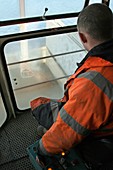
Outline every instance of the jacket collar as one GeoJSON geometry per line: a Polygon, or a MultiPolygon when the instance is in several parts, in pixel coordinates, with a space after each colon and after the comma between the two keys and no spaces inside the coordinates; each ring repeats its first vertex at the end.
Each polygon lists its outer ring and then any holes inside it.
{"type": "Polygon", "coordinates": [[[113,63],[113,39],[111,39],[111,40],[101,44],[97,46],[96,46],[89,51],[83,60],[79,63],[77,63],[78,67],[75,71],[75,74],[72,75],[67,81],[67,82],[64,87],[66,87],[66,86],[70,80],[74,79],[76,75],[77,72],[77,75],[81,73],[83,71],[84,71],[81,66],[85,63],[84,62],[89,58],[87,57],[98,57],[108,61],[112,63],[113,63]]]}
{"type": "Polygon", "coordinates": [[[90,57],[94,57],[93,56],[99,57],[112,63],[113,63],[113,39],[110,40],[101,44],[97,46],[96,46],[89,51],[85,57],[81,62],[77,64],[79,68],[80,67],[81,67],[90,55],[90,57]]]}

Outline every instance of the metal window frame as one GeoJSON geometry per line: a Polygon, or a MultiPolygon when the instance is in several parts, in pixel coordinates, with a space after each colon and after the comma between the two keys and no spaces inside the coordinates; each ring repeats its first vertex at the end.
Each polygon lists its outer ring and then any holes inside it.
{"type": "MultiPolygon", "coordinates": [[[[23,109],[22,111],[17,108],[17,106],[13,90],[11,83],[9,74],[5,57],[4,52],[4,48],[7,43],[15,41],[29,39],[34,38],[38,37],[37,38],[41,37],[54,35],[67,33],[71,32],[75,32],[77,31],[77,27],[75,26],[65,26],[67,27],[62,27],[50,29],[45,29],[37,31],[31,31],[23,33],[14,34],[8,35],[0,36],[0,85],[1,95],[3,99],[4,104],[7,114],[7,119],[9,119],[12,115],[16,118],[16,114],[23,112],[23,109]]],[[[5,26],[18,24],[34,22],[40,21],[44,21],[42,17],[33,17],[35,18],[30,18],[14,20],[4,21],[0,21],[0,26],[5,26]]],[[[56,15],[50,16],[46,16],[46,20],[51,20],[55,19],[68,18],[77,17],[79,13],[72,13],[68,14],[56,15]]],[[[86,0],[84,6],[85,7],[88,5],[90,0],[86,0]]],[[[107,3],[108,6],[110,1],[110,0],[108,0],[107,3]]],[[[102,3],[105,3],[105,0],[102,0],[102,3]]]]}

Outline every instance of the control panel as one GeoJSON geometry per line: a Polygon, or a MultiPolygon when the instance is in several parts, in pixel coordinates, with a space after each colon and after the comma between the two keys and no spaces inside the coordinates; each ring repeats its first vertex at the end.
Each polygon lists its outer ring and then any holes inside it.
{"type": "Polygon", "coordinates": [[[54,156],[42,156],[38,154],[38,150],[37,149],[38,145],[38,141],[36,142],[32,145],[27,148],[27,151],[31,162],[35,168],[37,170],[87,170],[87,169],[84,162],[82,160],[77,153],[75,149],[71,149],[70,151],[63,152],[60,154],[58,154],[54,156]]]}

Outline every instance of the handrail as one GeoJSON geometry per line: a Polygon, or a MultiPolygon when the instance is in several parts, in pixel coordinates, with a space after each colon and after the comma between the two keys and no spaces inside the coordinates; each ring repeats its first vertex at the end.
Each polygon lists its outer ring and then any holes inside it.
{"type": "Polygon", "coordinates": [[[77,26],[75,25],[71,25],[73,26],[69,26],[61,27],[53,28],[38,30],[26,32],[18,33],[14,33],[9,35],[8,33],[8,35],[4,35],[0,36],[0,40],[3,41],[10,42],[8,41],[13,41],[22,40],[27,38],[31,39],[32,38],[36,38],[36,36],[38,37],[42,37],[50,35],[63,34],[61,33],[76,32],[77,30],[77,26]]]}
{"type": "Polygon", "coordinates": [[[25,63],[29,62],[36,61],[43,59],[51,58],[54,57],[55,58],[60,56],[63,55],[71,54],[81,52],[86,50],[84,49],[80,50],[78,50],[69,52],[63,53],[58,54],[49,56],[36,58],[32,59],[25,60],[17,62],[15,62],[7,64],[7,66],[9,66],[19,64],[25,63]]]}
{"type": "Polygon", "coordinates": [[[72,75],[67,75],[65,76],[61,76],[63,77],[56,78],[46,81],[36,83],[31,85],[27,85],[24,87],[25,86],[21,87],[15,89],[16,91],[22,89],[35,86],[37,85],[41,85],[42,84],[51,82],[55,81],[66,78],[72,75]]]}

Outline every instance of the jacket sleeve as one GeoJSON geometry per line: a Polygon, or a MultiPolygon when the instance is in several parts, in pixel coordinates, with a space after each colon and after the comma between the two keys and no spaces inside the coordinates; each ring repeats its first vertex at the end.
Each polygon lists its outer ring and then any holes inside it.
{"type": "MultiPolygon", "coordinates": [[[[52,126],[44,135],[40,141],[40,148],[42,152],[46,155],[59,153],[63,151],[68,150],[75,145],[79,143],[85,138],[94,130],[98,129],[101,125],[104,120],[98,115],[103,112],[103,114],[104,114],[105,110],[101,110],[102,103],[103,105],[105,101],[101,101],[99,104],[99,100],[103,98],[105,99],[99,88],[96,87],[92,82],[87,79],[81,78],[80,78],[76,80],[75,81],[72,86],[69,90],[69,99],[66,103],[61,109],[58,114],[57,120],[56,121],[52,126]]],[[[104,115],[103,115],[103,119],[104,119],[104,115]]]]}

